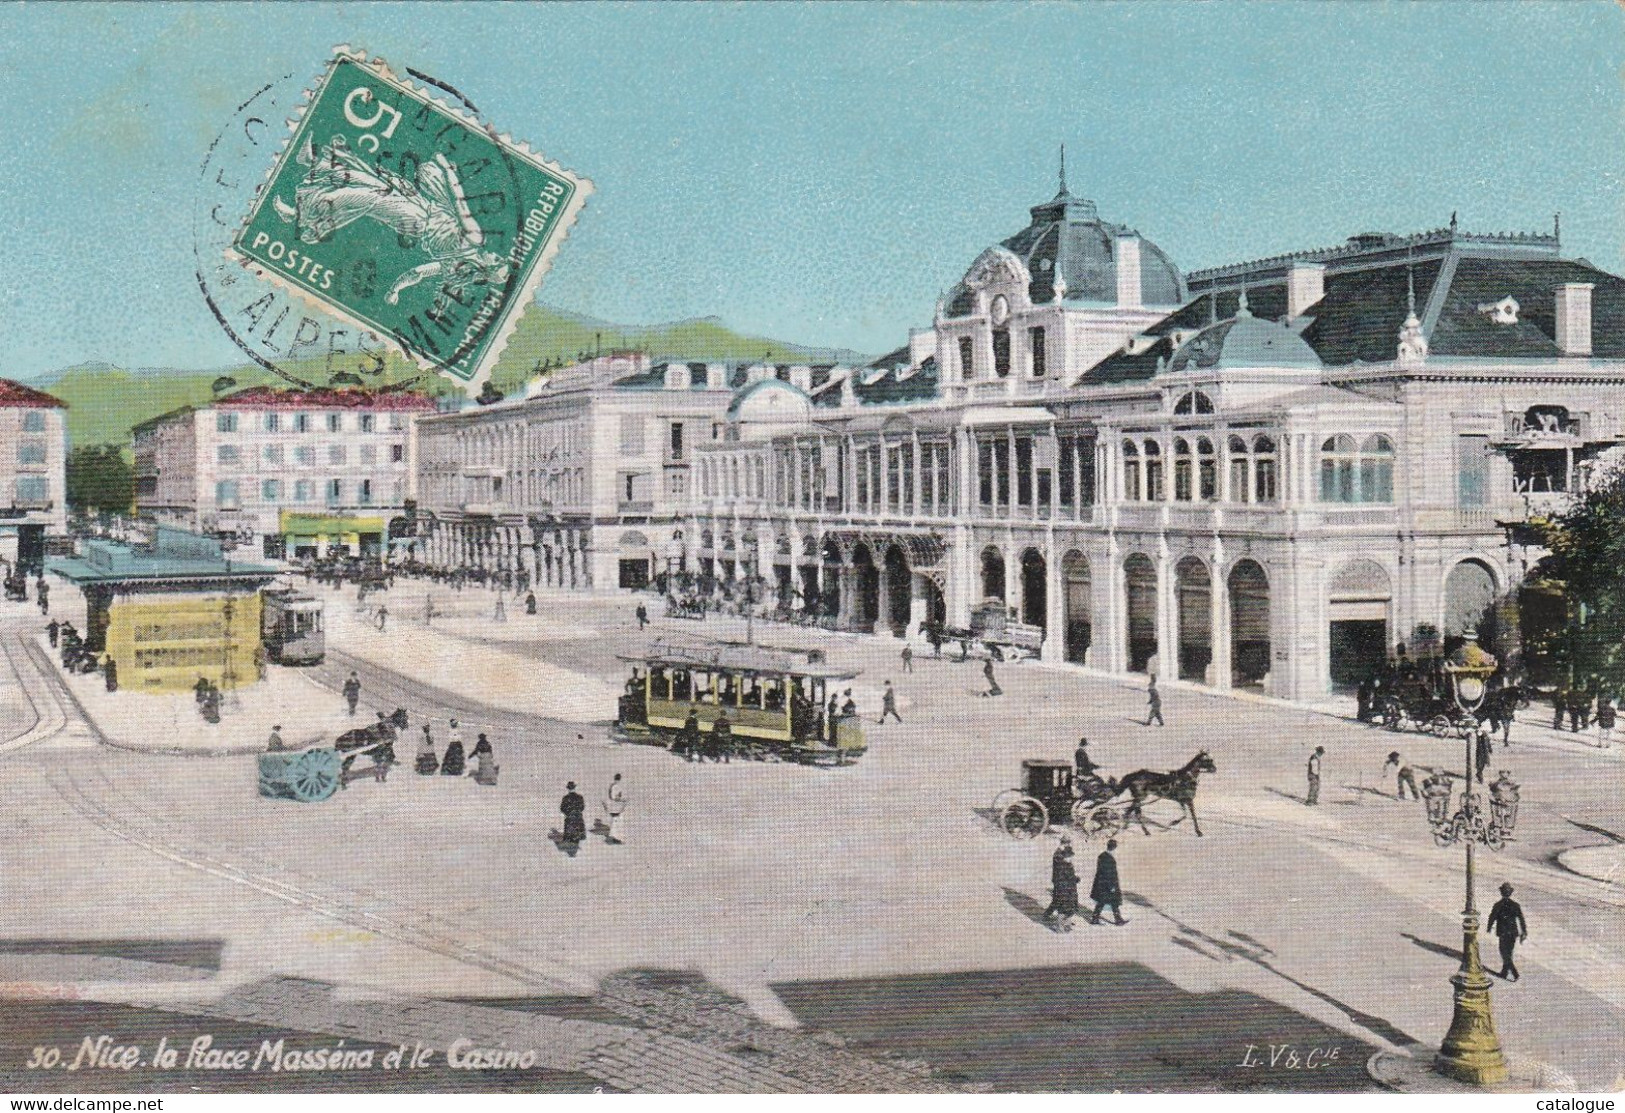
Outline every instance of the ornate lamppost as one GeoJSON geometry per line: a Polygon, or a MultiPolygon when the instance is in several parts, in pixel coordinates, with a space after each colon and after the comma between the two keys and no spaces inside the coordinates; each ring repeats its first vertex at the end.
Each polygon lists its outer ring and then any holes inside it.
{"type": "MultiPolygon", "coordinates": [[[[1437,845],[1465,844],[1465,901],[1461,966],[1451,980],[1454,987],[1454,1009],[1451,1025],[1434,1062],[1438,1072],[1454,1080],[1482,1086],[1507,1081],[1508,1072],[1495,1029],[1489,992],[1490,981],[1481,961],[1478,938],[1478,915],[1474,893],[1475,846],[1481,844],[1498,850],[1511,835],[1517,816],[1518,788],[1504,772],[1492,788],[1492,805],[1487,815],[1481,794],[1475,790],[1474,756],[1475,731],[1467,731],[1465,745],[1465,782],[1458,810],[1450,814],[1448,785],[1427,794],[1428,819],[1437,845]]],[[[1466,631],[1464,643],[1443,666],[1451,682],[1453,699],[1464,712],[1475,712],[1486,696],[1485,680],[1496,670],[1496,658],[1477,645],[1475,631],[1466,631]]]]}

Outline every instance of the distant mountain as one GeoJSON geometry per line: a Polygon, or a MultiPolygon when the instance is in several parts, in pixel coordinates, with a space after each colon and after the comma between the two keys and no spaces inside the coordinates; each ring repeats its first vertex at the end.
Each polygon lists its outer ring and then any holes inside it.
{"type": "MultiPolygon", "coordinates": [[[[820,348],[741,334],[731,329],[717,316],[641,326],[620,325],[538,303],[526,310],[491,378],[496,388],[506,394],[515,393],[544,366],[573,362],[601,350],[633,348],[652,354],[699,360],[764,360],[768,362],[866,362],[869,357],[849,350],[820,348]]],[[[204,370],[157,368],[128,369],[104,362],[90,362],[37,376],[30,383],[68,402],[68,430],[72,444],[128,443],[132,426],[177,408],[209,402],[216,379],[229,375],[239,388],[284,384],[282,379],[254,365],[204,370]]],[[[418,375],[418,368],[392,354],[382,375],[365,380],[371,385],[384,385],[418,375]]],[[[310,382],[326,382],[333,371],[320,358],[290,364],[289,371],[310,382]]],[[[438,396],[454,392],[454,384],[441,376],[426,376],[418,387],[438,396]]]]}

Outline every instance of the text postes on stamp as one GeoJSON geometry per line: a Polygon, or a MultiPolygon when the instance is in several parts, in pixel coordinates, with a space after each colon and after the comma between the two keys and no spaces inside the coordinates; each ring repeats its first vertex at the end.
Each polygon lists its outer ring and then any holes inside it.
{"type": "Polygon", "coordinates": [[[256,273],[391,341],[416,362],[472,387],[484,381],[593,186],[389,71],[383,62],[341,47],[293,126],[293,133],[227,252],[256,273]]]}

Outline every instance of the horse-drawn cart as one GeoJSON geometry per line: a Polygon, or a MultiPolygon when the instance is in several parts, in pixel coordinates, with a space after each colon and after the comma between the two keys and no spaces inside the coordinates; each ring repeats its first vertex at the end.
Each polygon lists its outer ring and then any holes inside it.
{"type": "Polygon", "coordinates": [[[379,715],[377,723],[342,733],[332,747],[311,747],[294,751],[272,751],[258,755],[258,791],[261,796],[309,802],[324,800],[353,781],[369,777],[382,784],[397,760],[393,748],[399,731],[407,726],[407,712],[398,708],[391,716],[379,715]],[[355,767],[356,759],[361,756],[370,757],[370,764],[355,767]]]}
{"type": "Polygon", "coordinates": [[[1142,809],[1149,800],[1166,799],[1180,804],[1184,813],[1169,826],[1190,817],[1196,836],[1202,835],[1193,804],[1199,775],[1216,771],[1215,763],[1206,751],[1200,751],[1180,769],[1166,772],[1139,769],[1118,781],[1092,774],[1079,780],[1070,762],[1028,758],[1022,762],[1022,787],[1002,791],[994,797],[991,810],[994,823],[1013,838],[1034,839],[1054,825],[1069,823],[1075,833],[1085,839],[1116,834],[1137,821],[1145,834],[1150,834],[1142,809]]]}

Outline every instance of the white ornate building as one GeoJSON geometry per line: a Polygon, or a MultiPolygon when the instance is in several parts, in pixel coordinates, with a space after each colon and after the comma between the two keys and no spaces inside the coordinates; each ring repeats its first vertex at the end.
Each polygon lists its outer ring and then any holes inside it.
{"type": "Polygon", "coordinates": [[[1443,640],[1475,626],[1505,654],[1517,650],[1517,587],[1525,569],[1504,528],[1567,498],[1625,445],[1625,280],[1562,257],[1554,234],[1470,236],[1454,225],[1417,236],[1359,235],[1338,246],[1181,275],[1158,248],[1131,230],[1101,221],[1092,203],[1071,197],[1064,184],[1054,201],[1033,208],[1027,228],[982,253],[906,347],[832,385],[766,379],[733,396],[723,437],[697,451],[686,535],[699,570],[727,580],[754,566],[788,598],[799,595],[849,629],[911,631],[933,617],[961,626],[979,600],[1000,598],[1046,632],[1043,655],[1119,672],[1158,672],[1217,687],[1252,686],[1301,700],[1356,680],[1402,642],[1443,640]]]}
{"type": "Polygon", "coordinates": [[[33,573],[42,569],[48,538],[63,538],[67,533],[65,475],[67,444],[64,416],[65,404],[55,397],[11,380],[0,379],[0,560],[33,573]]]}

